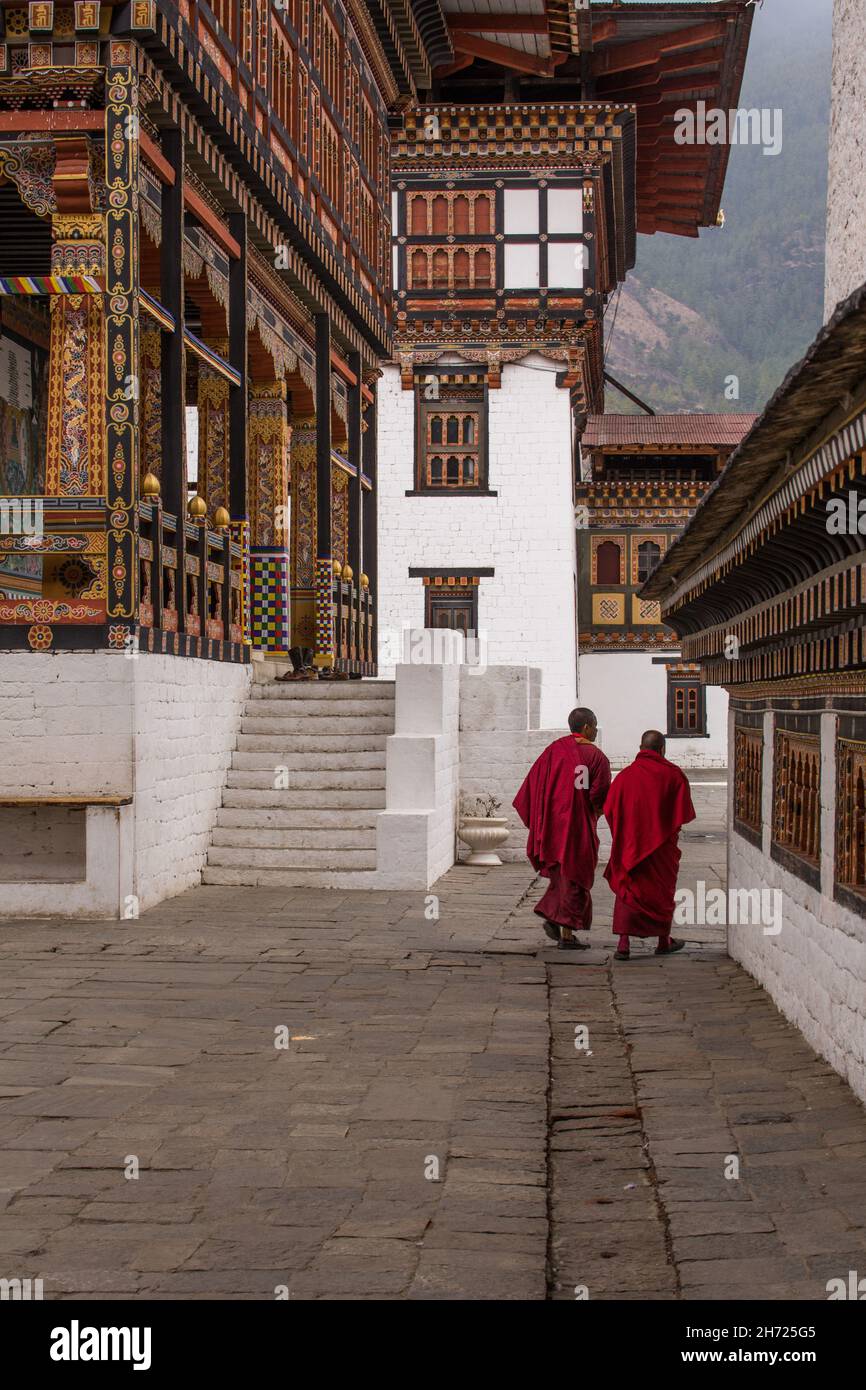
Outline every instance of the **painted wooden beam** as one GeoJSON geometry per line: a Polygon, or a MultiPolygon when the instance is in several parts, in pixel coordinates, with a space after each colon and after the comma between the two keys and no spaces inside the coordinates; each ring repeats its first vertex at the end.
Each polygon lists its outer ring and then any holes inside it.
{"type": "Polygon", "coordinates": [[[594,53],[592,66],[596,75],[624,72],[632,68],[651,65],[664,55],[724,37],[727,31],[727,21],[715,20],[672,32],[605,48],[594,53]]]}
{"type": "Polygon", "coordinates": [[[455,51],[516,70],[538,75],[549,76],[553,72],[549,58],[540,58],[492,41],[481,39],[474,35],[457,32],[453,37],[455,51]]]}
{"type": "Polygon", "coordinates": [[[470,31],[478,31],[512,33],[528,33],[546,34],[548,30],[548,17],[545,13],[524,14],[447,13],[446,18],[450,29],[455,32],[470,31]]]}

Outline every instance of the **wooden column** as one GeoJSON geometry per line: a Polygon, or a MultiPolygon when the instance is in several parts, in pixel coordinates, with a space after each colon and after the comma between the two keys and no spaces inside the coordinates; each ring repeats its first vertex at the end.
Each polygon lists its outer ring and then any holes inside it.
{"type": "Polygon", "coordinates": [[[377,493],[377,409],[376,388],[374,384],[370,388],[374,394],[374,400],[367,410],[367,429],[363,438],[364,473],[372,482],[372,490],[367,493],[364,499],[362,515],[362,551],[365,570],[369,580],[372,624],[371,654],[374,667],[378,660],[377,519],[378,502],[377,493]]]}
{"type": "Polygon", "coordinates": [[[316,312],[315,317],[316,341],[316,506],[317,528],[316,573],[316,637],[314,663],[317,667],[326,669],[334,666],[334,642],[332,613],[333,559],[331,554],[332,444],[331,417],[331,333],[329,316],[324,312],[316,312]]]}
{"type": "MultiPolygon", "coordinates": [[[[178,632],[186,631],[186,546],[185,527],[188,500],[185,423],[185,357],[183,341],[184,304],[183,252],[183,215],[184,147],[182,131],[174,129],[163,131],[161,149],[175,173],[175,184],[162,186],[162,237],[160,249],[161,301],[174,318],[175,332],[163,331],[161,337],[161,498],[164,509],[178,519],[175,541],[177,552],[176,604],[178,615],[178,632]]],[[[154,579],[162,588],[162,563],[160,555],[154,554],[154,579]]]]}
{"type": "Polygon", "coordinates": [[[241,375],[241,384],[230,388],[229,407],[229,432],[230,478],[228,507],[233,521],[248,520],[247,473],[247,401],[248,379],[247,354],[247,221],[245,212],[238,212],[229,217],[229,231],[241,248],[240,257],[231,260],[229,274],[229,362],[241,375]]]}
{"type": "Polygon", "coordinates": [[[361,474],[362,469],[362,368],[360,353],[349,353],[348,366],[356,378],[356,385],[349,385],[347,424],[349,461],[357,471],[349,481],[348,550],[348,562],[353,572],[353,593],[351,621],[353,630],[353,656],[360,662],[362,654],[360,647],[362,630],[361,617],[361,575],[363,566],[362,515],[363,508],[361,474]]]}

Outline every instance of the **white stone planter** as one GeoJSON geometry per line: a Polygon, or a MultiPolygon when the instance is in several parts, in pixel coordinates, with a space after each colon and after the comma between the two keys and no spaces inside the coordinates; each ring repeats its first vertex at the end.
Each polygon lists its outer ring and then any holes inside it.
{"type": "Polygon", "coordinates": [[[495,850],[507,840],[510,832],[506,818],[488,817],[466,817],[461,821],[458,831],[459,837],[472,851],[464,862],[469,865],[500,865],[502,862],[495,850]]]}

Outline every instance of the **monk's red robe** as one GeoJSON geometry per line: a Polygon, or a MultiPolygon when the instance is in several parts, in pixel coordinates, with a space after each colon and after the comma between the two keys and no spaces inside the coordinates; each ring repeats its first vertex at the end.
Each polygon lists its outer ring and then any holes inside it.
{"type": "Polygon", "coordinates": [[[675,905],[674,899],[680,855],[677,842],[681,827],[696,818],[687,779],[680,769],[653,750],[641,750],[635,761],[616,776],[603,809],[612,833],[611,855],[604,874],[616,896],[612,931],[618,935],[666,937],[670,932],[675,905]]]}
{"type": "Polygon", "coordinates": [[[608,759],[595,745],[570,734],[552,743],[534,763],[512,804],[529,831],[526,854],[536,871],[550,880],[550,887],[534,909],[536,913],[554,924],[577,930],[589,930],[592,913],[591,892],[598,860],[597,820],[610,786],[611,774],[608,759]]]}

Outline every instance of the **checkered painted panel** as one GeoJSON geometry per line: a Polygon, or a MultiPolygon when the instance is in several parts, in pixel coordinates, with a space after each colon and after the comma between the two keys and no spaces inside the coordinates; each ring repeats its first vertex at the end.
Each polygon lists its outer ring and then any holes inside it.
{"type": "Polygon", "coordinates": [[[251,595],[252,643],[255,648],[267,652],[287,652],[290,644],[289,627],[289,567],[288,556],[284,554],[257,554],[253,552],[251,556],[251,595]]]}

